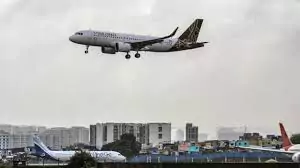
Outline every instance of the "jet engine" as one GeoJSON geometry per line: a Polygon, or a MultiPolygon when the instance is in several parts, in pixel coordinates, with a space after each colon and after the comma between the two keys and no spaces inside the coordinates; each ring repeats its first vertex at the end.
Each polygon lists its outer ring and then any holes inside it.
{"type": "Polygon", "coordinates": [[[117,53],[116,52],[116,49],[111,47],[102,47],[101,49],[102,53],[113,54],[117,53]]]}
{"type": "Polygon", "coordinates": [[[121,52],[129,52],[132,48],[130,44],[126,43],[119,42],[115,44],[116,51],[121,52]]]}
{"type": "Polygon", "coordinates": [[[298,153],[295,153],[292,157],[293,162],[295,162],[299,163],[300,161],[300,152],[296,152],[298,153]]]}

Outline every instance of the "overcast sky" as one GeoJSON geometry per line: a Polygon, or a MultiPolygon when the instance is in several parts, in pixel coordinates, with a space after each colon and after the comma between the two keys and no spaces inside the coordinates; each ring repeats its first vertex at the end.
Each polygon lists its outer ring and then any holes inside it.
{"type": "Polygon", "coordinates": [[[88,125],[93,123],[110,121],[121,122],[171,122],[176,127],[182,127],[187,122],[192,122],[199,126],[199,132],[214,133],[218,126],[246,126],[266,131],[279,131],[278,121],[282,121],[290,132],[299,132],[300,104],[300,0],[225,0],[191,0],[187,1],[177,0],[107,0],[0,0],[0,29],[1,33],[0,48],[0,123],[17,124],[28,124],[54,126],[88,125]],[[203,18],[204,20],[198,41],[210,41],[205,47],[193,50],[174,53],[141,53],[141,58],[126,60],[123,53],[112,55],[101,54],[101,48],[91,47],[88,55],[84,54],[85,47],[72,43],[67,39],[75,32],[82,29],[92,29],[161,36],[168,35],[178,26],[177,38],[196,18],[203,18]]]}

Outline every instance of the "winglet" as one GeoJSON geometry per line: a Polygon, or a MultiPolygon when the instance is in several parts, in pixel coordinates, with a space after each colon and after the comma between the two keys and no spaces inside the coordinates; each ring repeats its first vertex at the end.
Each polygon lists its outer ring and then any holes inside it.
{"type": "Polygon", "coordinates": [[[170,37],[174,36],[176,33],[179,27],[177,27],[170,35],[170,37]]]}
{"type": "Polygon", "coordinates": [[[179,27],[178,27],[169,35],[161,38],[159,39],[164,39],[169,38],[175,35],[179,27]]]}

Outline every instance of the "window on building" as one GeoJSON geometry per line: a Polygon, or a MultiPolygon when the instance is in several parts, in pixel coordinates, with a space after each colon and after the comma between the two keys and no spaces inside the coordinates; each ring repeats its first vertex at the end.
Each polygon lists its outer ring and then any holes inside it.
{"type": "Polygon", "coordinates": [[[162,127],[160,125],[158,128],[158,132],[162,132],[162,127]]]}
{"type": "Polygon", "coordinates": [[[107,126],[105,124],[104,129],[104,134],[103,132],[104,136],[103,134],[103,140],[106,141],[107,141],[107,126]]]}
{"type": "Polygon", "coordinates": [[[158,139],[162,139],[162,134],[158,134],[158,139]]]}

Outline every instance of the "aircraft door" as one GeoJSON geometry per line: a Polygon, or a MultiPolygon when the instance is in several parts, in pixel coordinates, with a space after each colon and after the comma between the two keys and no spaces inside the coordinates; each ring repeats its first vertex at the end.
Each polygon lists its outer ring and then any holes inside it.
{"type": "Polygon", "coordinates": [[[92,34],[92,43],[93,45],[97,45],[98,37],[98,33],[96,32],[91,32],[92,34]]]}

